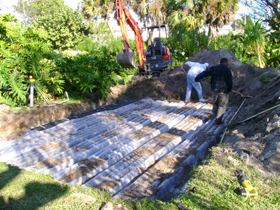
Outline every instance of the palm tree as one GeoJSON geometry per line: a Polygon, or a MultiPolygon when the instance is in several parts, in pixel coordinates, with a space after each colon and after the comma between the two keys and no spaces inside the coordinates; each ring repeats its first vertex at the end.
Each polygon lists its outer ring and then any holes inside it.
{"type": "Polygon", "coordinates": [[[242,16],[241,19],[239,19],[235,20],[233,24],[234,24],[234,28],[235,27],[237,31],[242,32],[244,32],[244,25],[246,25],[246,22],[249,17],[247,16],[242,16]]]}
{"type": "Polygon", "coordinates": [[[183,29],[188,29],[186,30],[193,29],[197,29],[203,25],[204,21],[204,17],[201,15],[196,15],[196,17],[193,13],[194,5],[192,0],[182,0],[178,1],[169,1],[167,4],[167,13],[168,17],[167,20],[170,26],[170,28],[183,29]],[[171,7],[172,8],[174,9],[172,11],[171,7]]]}
{"type": "Polygon", "coordinates": [[[219,0],[221,1],[214,0],[216,1],[210,0],[201,0],[196,4],[195,5],[193,11],[194,16],[196,17],[199,15],[203,14],[204,18],[204,24],[208,25],[208,46],[211,42],[212,38],[216,39],[218,35],[218,28],[222,28],[225,25],[229,24],[234,21],[235,12],[238,10],[238,0],[219,0]]]}
{"type": "Polygon", "coordinates": [[[94,16],[95,1],[93,0],[84,0],[82,3],[82,15],[85,19],[89,20],[90,18],[94,16]]]}
{"type": "Polygon", "coordinates": [[[182,17],[184,17],[182,12],[180,11],[176,11],[172,12],[170,16],[167,19],[170,27],[173,28],[181,28],[182,26],[181,20],[184,18],[182,17]]]}
{"type": "Polygon", "coordinates": [[[143,22],[144,24],[144,26],[146,26],[150,23],[151,19],[150,6],[150,1],[148,0],[133,0],[131,3],[131,9],[139,16],[139,20],[143,22]]]}
{"type": "Polygon", "coordinates": [[[216,38],[218,29],[222,27],[226,24],[228,24],[233,21],[235,13],[238,8],[238,0],[219,0],[221,1],[213,0],[200,0],[195,2],[190,0],[181,0],[175,1],[173,0],[168,3],[167,2],[168,8],[173,6],[174,10],[170,15],[169,13],[171,9],[167,10],[168,20],[169,25],[170,24],[171,28],[175,27],[177,28],[196,29],[200,28],[204,25],[208,25],[209,30],[208,37],[208,46],[211,42],[212,38],[216,38]]]}
{"type": "Polygon", "coordinates": [[[157,25],[161,24],[166,23],[166,16],[167,18],[166,11],[166,6],[165,8],[166,3],[164,2],[167,0],[133,0],[130,5],[131,5],[132,10],[139,16],[140,21],[144,22],[144,24],[145,26],[150,23],[153,25],[157,25]]]}
{"type": "Polygon", "coordinates": [[[115,3],[114,1],[104,0],[83,0],[82,3],[82,16],[88,20],[93,17],[100,17],[106,21],[107,25],[110,30],[112,35],[114,35],[114,34],[109,24],[109,14],[110,14],[114,11],[115,3]]]}
{"type": "Polygon", "coordinates": [[[204,16],[200,15],[196,18],[195,16],[191,15],[184,15],[184,12],[178,11],[174,11],[167,19],[169,23],[171,28],[184,29],[197,29],[203,25],[204,21],[203,17],[204,16]]]}
{"type": "Polygon", "coordinates": [[[166,23],[166,13],[163,0],[154,0],[151,4],[150,9],[152,16],[152,23],[153,25],[157,25],[161,24],[166,23]]]}
{"type": "Polygon", "coordinates": [[[266,30],[262,25],[262,23],[259,19],[255,24],[254,22],[250,17],[248,20],[247,18],[246,24],[243,24],[244,28],[244,45],[248,47],[253,47],[253,48],[257,54],[260,68],[263,68],[263,66],[261,58],[263,53],[264,53],[266,42],[267,41],[266,38],[267,32],[270,30],[266,30]]]}

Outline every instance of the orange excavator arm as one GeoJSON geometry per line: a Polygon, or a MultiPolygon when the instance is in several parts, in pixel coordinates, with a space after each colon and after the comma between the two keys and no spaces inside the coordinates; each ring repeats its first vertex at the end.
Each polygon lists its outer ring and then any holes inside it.
{"type": "Polygon", "coordinates": [[[135,34],[135,38],[136,50],[138,55],[140,68],[143,68],[145,60],[146,60],[144,53],[144,43],[141,34],[141,30],[138,25],[138,23],[134,20],[129,11],[129,10],[124,8],[121,2],[121,0],[116,0],[117,18],[119,22],[121,28],[123,40],[123,47],[122,52],[118,54],[117,59],[117,60],[122,67],[129,68],[135,68],[135,61],[134,54],[131,49],[130,46],[127,33],[126,24],[128,24],[135,34]]]}

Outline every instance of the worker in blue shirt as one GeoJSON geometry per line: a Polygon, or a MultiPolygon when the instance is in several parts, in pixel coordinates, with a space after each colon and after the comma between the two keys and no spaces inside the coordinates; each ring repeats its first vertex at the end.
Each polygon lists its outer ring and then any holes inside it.
{"type": "Polygon", "coordinates": [[[232,74],[229,68],[228,67],[229,63],[227,58],[223,58],[220,60],[220,64],[209,68],[196,76],[195,81],[197,82],[201,79],[208,76],[211,76],[211,82],[212,98],[213,108],[212,110],[215,117],[215,123],[217,124],[221,124],[222,122],[222,118],[228,106],[229,98],[229,92],[231,92],[233,84],[232,79],[232,74]]]}

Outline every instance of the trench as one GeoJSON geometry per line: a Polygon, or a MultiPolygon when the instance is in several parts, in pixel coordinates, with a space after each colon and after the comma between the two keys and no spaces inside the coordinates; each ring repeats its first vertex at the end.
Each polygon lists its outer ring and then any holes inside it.
{"type": "Polygon", "coordinates": [[[215,142],[236,109],[235,107],[229,107],[223,118],[224,125],[215,125],[212,113],[212,105],[208,103],[197,103],[171,102],[160,100],[142,99],[117,108],[93,113],[74,118],[64,120],[52,126],[45,126],[45,129],[31,129],[21,138],[15,141],[1,139],[0,148],[0,161],[17,166],[24,169],[46,174],[52,173],[57,181],[74,185],[80,184],[86,187],[102,189],[108,191],[113,198],[128,199],[140,199],[145,197],[164,200],[168,197],[175,197],[184,192],[190,170],[204,159],[209,147],[215,142]]]}

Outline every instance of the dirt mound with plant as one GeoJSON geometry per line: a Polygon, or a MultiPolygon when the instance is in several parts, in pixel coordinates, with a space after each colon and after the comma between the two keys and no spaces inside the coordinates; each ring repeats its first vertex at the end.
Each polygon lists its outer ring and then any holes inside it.
{"type": "MultiPolygon", "coordinates": [[[[233,89],[239,93],[230,93],[230,105],[237,108],[242,104],[238,112],[232,120],[225,136],[223,139],[223,143],[238,152],[241,158],[245,160],[248,164],[256,165],[265,175],[280,174],[280,109],[279,104],[280,88],[280,73],[277,69],[271,68],[259,68],[252,64],[243,64],[234,54],[222,48],[213,51],[203,50],[187,60],[202,63],[208,62],[211,66],[219,64],[221,58],[226,57],[229,59],[229,67],[232,71],[234,84],[233,89]],[[241,96],[252,96],[252,98],[245,98],[241,96]],[[238,122],[253,117],[241,123],[238,122]],[[271,107],[271,110],[265,111],[271,107]]],[[[172,70],[167,70],[161,73],[159,77],[148,78],[143,76],[135,75],[130,83],[126,85],[119,85],[111,88],[111,93],[107,99],[98,103],[72,103],[68,102],[54,106],[43,106],[19,112],[8,108],[4,105],[0,105],[0,138],[5,137],[9,139],[13,139],[22,134],[28,129],[40,126],[87,112],[112,104],[116,104],[120,101],[131,99],[149,98],[173,101],[185,100],[186,88],[186,74],[189,69],[188,65],[183,64],[183,70],[179,67],[172,70]]],[[[203,93],[208,100],[211,101],[211,90],[209,84],[211,78],[205,78],[202,82],[203,93]]],[[[196,91],[192,91],[191,99],[196,102],[198,98],[196,91]]]]}
{"type": "Polygon", "coordinates": [[[255,166],[265,175],[280,174],[280,88],[280,71],[276,69],[268,67],[264,68],[259,68],[252,64],[243,64],[231,53],[222,48],[216,51],[210,51],[204,50],[189,59],[201,63],[208,62],[211,66],[217,64],[221,57],[226,57],[230,60],[229,67],[232,71],[233,77],[233,89],[245,96],[250,96],[253,98],[245,98],[236,93],[230,93],[230,106],[235,106],[240,108],[239,111],[232,120],[228,128],[228,131],[223,140],[225,147],[229,147],[238,152],[239,156],[248,164],[255,166]]]}
{"type": "Polygon", "coordinates": [[[225,147],[229,147],[238,152],[239,156],[248,164],[255,166],[265,175],[280,174],[280,88],[280,71],[276,69],[268,67],[264,68],[259,68],[252,64],[243,64],[231,53],[223,49],[215,51],[210,51],[204,50],[189,59],[201,63],[208,62],[211,66],[217,64],[221,57],[226,57],[230,60],[229,67],[232,71],[233,77],[233,89],[241,94],[234,93],[230,93],[230,106],[235,106],[240,108],[238,113],[234,117],[228,127],[228,131],[223,140],[225,147]]]}

